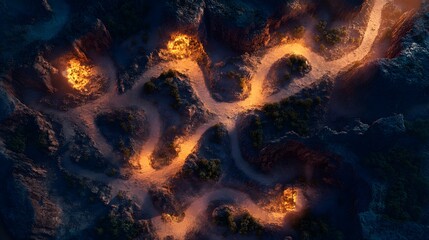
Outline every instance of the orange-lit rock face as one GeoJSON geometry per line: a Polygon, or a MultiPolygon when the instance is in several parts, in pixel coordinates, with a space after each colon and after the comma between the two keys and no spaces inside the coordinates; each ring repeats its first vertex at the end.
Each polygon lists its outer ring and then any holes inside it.
{"type": "Polygon", "coordinates": [[[299,207],[298,206],[298,202],[301,189],[294,187],[289,187],[287,188],[286,188],[282,191],[277,192],[277,191],[274,192],[272,198],[270,196],[267,201],[266,199],[265,208],[270,212],[284,215],[290,212],[298,211],[299,207]]]}
{"type": "Polygon", "coordinates": [[[179,59],[182,59],[188,57],[191,53],[190,45],[191,43],[191,37],[188,36],[183,34],[182,34],[175,36],[173,39],[168,42],[167,47],[168,52],[175,56],[179,59]]]}
{"type": "Polygon", "coordinates": [[[205,53],[202,44],[194,37],[184,34],[173,34],[170,41],[167,43],[166,48],[161,50],[159,54],[162,59],[168,60],[173,59],[198,58],[205,53]]]}
{"type": "Polygon", "coordinates": [[[296,209],[298,193],[298,190],[294,188],[288,188],[283,191],[282,202],[282,207],[287,211],[293,211],[296,209]]]}
{"type": "Polygon", "coordinates": [[[66,77],[70,85],[75,89],[81,91],[87,91],[87,86],[90,82],[91,78],[94,74],[93,68],[89,66],[81,63],[78,59],[74,58],[73,58],[68,61],[67,66],[66,73],[66,77]]]}

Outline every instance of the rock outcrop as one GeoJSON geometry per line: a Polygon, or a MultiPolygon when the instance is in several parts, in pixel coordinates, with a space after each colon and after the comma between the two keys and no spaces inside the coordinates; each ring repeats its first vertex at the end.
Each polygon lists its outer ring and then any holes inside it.
{"type": "Polygon", "coordinates": [[[230,44],[233,48],[243,52],[251,51],[267,44],[270,39],[268,17],[269,19],[269,14],[265,12],[255,4],[250,2],[238,1],[211,0],[207,2],[207,8],[205,14],[207,30],[208,34],[230,44]]]}
{"type": "Polygon", "coordinates": [[[101,113],[96,118],[96,123],[102,134],[105,137],[106,141],[110,143],[114,150],[118,151],[121,155],[124,162],[128,161],[130,157],[136,153],[136,149],[141,145],[143,141],[147,139],[149,135],[148,123],[144,112],[137,109],[129,108],[130,109],[117,110],[101,113]]]}
{"type": "Polygon", "coordinates": [[[92,51],[99,53],[106,51],[110,47],[112,40],[111,36],[109,32],[103,22],[98,18],[91,28],[88,33],[79,38],[74,41],[73,46],[78,49],[82,51],[86,54],[90,53],[92,51]]]}
{"type": "Polygon", "coordinates": [[[390,59],[383,59],[368,63],[362,66],[347,72],[338,77],[335,84],[330,107],[331,111],[330,115],[334,117],[360,117],[368,122],[372,122],[379,118],[397,113],[406,113],[410,111],[410,106],[422,104],[426,104],[428,99],[429,79],[429,69],[426,64],[429,60],[429,34],[426,32],[429,25],[429,14],[421,16],[416,22],[411,30],[402,41],[402,50],[397,57],[390,59]]]}
{"type": "Polygon", "coordinates": [[[61,223],[61,210],[57,203],[49,198],[49,189],[48,176],[47,171],[43,168],[36,165],[34,161],[20,154],[8,153],[11,155],[5,155],[3,148],[0,152],[0,159],[3,166],[11,166],[4,178],[5,186],[1,191],[0,203],[2,203],[0,210],[1,216],[11,235],[17,239],[33,239],[37,240],[52,239],[56,236],[56,231],[61,223]]]}
{"type": "Polygon", "coordinates": [[[250,56],[246,54],[239,57],[228,59],[227,61],[214,64],[210,85],[212,89],[212,94],[214,98],[218,101],[227,102],[232,102],[242,100],[249,96],[251,88],[250,79],[251,81],[256,64],[254,60],[250,58],[250,56]]]}
{"type": "Polygon", "coordinates": [[[10,96],[6,89],[2,88],[5,86],[1,85],[0,86],[0,122],[12,115],[15,110],[16,106],[15,100],[10,96]]]}
{"type": "Polygon", "coordinates": [[[49,93],[52,93],[56,90],[53,86],[52,81],[53,75],[58,73],[58,70],[48,62],[42,54],[38,54],[34,60],[31,64],[25,65],[15,70],[12,74],[12,78],[21,84],[31,86],[42,91],[49,93]]]}

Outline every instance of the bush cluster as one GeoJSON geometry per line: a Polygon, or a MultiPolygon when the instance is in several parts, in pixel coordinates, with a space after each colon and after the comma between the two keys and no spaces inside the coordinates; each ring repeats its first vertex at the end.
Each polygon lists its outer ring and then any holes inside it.
{"type": "Polygon", "coordinates": [[[318,33],[318,34],[315,38],[316,42],[322,43],[321,44],[321,48],[325,48],[323,44],[325,44],[329,46],[332,46],[337,44],[343,41],[343,40],[346,36],[346,32],[345,28],[340,28],[336,29],[336,28],[332,29],[328,29],[327,26],[327,22],[325,21],[321,21],[317,24],[316,29],[318,33]]]}
{"type": "Polygon", "coordinates": [[[310,97],[303,99],[299,99],[294,97],[290,97],[290,98],[283,100],[279,103],[267,104],[262,109],[263,113],[274,122],[274,124],[278,129],[282,129],[286,127],[292,130],[301,135],[307,135],[310,130],[310,122],[311,114],[316,107],[320,105],[321,101],[320,97],[310,97]]]}
{"type": "Polygon", "coordinates": [[[226,207],[222,207],[219,211],[221,211],[221,213],[214,216],[214,222],[216,225],[228,227],[229,231],[233,233],[238,233],[242,235],[246,235],[253,234],[261,235],[263,233],[264,229],[257,219],[256,219],[249,213],[247,211],[241,214],[235,214],[230,208],[226,207]]]}
{"type": "Polygon", "coordinates": [[[381,152],[371,153],[363,162],[365,166],[379,178],[384,181],[387,185],[385,200],[385,207],[384,212],[387,217],[398,220],[417,220],[421,217],[422,208],[429,203],[429,184],[427,178],[422,174],[421,170],[423,166],[422,159],[410,150],[398,148],[394,148],[386,152],[381,152]]]}
{"type": "Polygon", "coordinates": [[[218,159],[214,159],[208,160],[204,158],[197,158],[199,159],[192,160],[194,164],[186,164],[185,163],[183,172],[188,176],[192,176],[204,181],[211,180],[216,181],[220,178],[221,174],[221,161],[218,159]]]}

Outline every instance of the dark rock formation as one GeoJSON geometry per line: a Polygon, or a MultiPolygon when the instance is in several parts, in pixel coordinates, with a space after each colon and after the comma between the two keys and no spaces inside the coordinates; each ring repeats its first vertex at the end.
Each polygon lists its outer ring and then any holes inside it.
{"type": "Polygon", "coordinates": [[[76,132],[72,143],[70,144],[69,149],[70,153],[69,157],[72,162],[77,164],[82,167],[87,168],[94,171],[104,171],[108,165],[108,162],[103,157],[101,153],[95,145],[94,141],[85,134],[81,132],[76,132]]]}
{"type": "Polygon", "coordinates": [[[57,151],[59,144],[50,122],[41,114],[25,107],[20,107],[17,111],[2,122],[0,126],[0,137],[4,145],[0,148],[2,170],[4,166],[4,174],[2,178],[5,187],[1,188],[0,199],[1,204],[0,211],[2,220],[6,225],[12,235],[18,239],[42,239],[53,238],[61,221],[61,210],[53,200],[49,198],[50,184],[49,176],[45,166],[51,162],[53,154],[57,151]]]}
{"type": "Polygon", "coordinates": [[[52,84],[52,76],[58,73],[58,70],[53,66],[45,59],[43,55],[38,54],[30,65],[25,65],[13,71],[12,76],[13,79],[21,84],[31,86],[44,92],[51,93],[55,91],[55,89],[52,84]]]}
{"type": "Polygon", "coordinates": [[[108,240],[119,239],[134,239],[138,240],[149,239],[158,239],[154,231],[152,223],[148,220],[142,220],[139,213],[142,209],[137,205],[123,193],[121,193],[113,200],[114,204],[110,208],[107,214],[100,219],[95,227],[93,237],[97,239],[104,239],[108,240]]]}
{"type": "Polygon", "coordinates": [[[7,148],[12,151],[19,153],[28,153],[47,154],[52,155],[58,150],[59,144],[55,133],[52,128],[52,125],[42,114],[26,108],[24,108],[7,119],[0,124],[0,132],[7,148]]]}
{"type": "Polygon", "coordinates": [[[18,239],[45,239],[54,238],[57,229],[61,222],[61,210],[57,204],[48,198],[49,187],[47,183],[47,175],[44,169],[33,165],[31,160],[20,155],[14,155],[14,161],[20,161],[20,163],[15,165],[12,173],[6,181],[5,189],[3,189],[2,194],[3,198],[1,212],[3,220],[12,235],[18,239]]]}
{"type": "Polygon", "coordinates": [[[46,239],[53,238],[56,234],[57,229],[61,222],[61,211],[58,205],[53,200],[49,198],[49,177],[47,171],[43,166],[50,159],[50,155],[56,151],[58,147],[58,143],[50,123],[45,120],[42,115],[27,109],[27,113],[18,112],[3,122],[1,128],[1,135],[5,145],[10,151],[4,148],[0,149],[0,162],[4,170],[2,179],[5,187],[1,189],[0,200],[1,204],[0,211],[2,220],[6,225],[12,236],[18,239],[46,239]],[[35,155],[34,160],[27,157],[24,153],[35,155]]]}
{"type": "Polygon", "coordinates": [[[124,161],[128,161],[131,156],[136,153],[136,148],[142,144],[142,142],[148,138],[149,134],[147,119],[143,111],[138,111],[140,110],[129,108],[131,109],[116,110],[99,114],[96,118],[96,123],[105,139],[111,144],[113,148],[121,153],[124,161]]]}
{"type": "Polygon", "coordinates": [[[79,38],[74,41],[73,46],[81,50],[87,54],[93,51],[98,52],[96,53],[101,53],[105,51],[110,47],[112,40],[109,32],[106,27],[100,19],[97,19],[95,23],[87,34],[79,38]]]}
{"type": "Polygon", "coordinates": [[[242,52],[251,51],[267,44],[270,38],[269,32],[268,15],[263,9],[259,8],[257,3],[238,1],[232,1],[216,0],[207,2],[207,8],[205,14],[207,29],[208,34],[230,44],[233,48],[242,52]]]}
{"type": "MultiPolygon", "coordinates": [[[[297,94],[283,100],[278,103],[271,104],[267,104],[261,109],[241,117],[238,123],[238,131],[240,142],[240,146],[243,158],[251,162],[256,162],[251,159],[258,159],[263,148],[271,142],[283,137],[288,133],[297,136],[312,136],[323,127],[324,117],[329,99],[330,92],[332,91],[332,83],[327,79],[307,88],[297,94]]],[[[258,169],[262,166],[257,166],[254,168],[258,169]]]]}
{"type": "Polygon", "coordinates": [[[161,187],[157,187],[159,188],[152,188],[149,193],[151,196],[151,198],[156,209],[161,213],[162,213],[177,217],[183,217],[184,213],[182,210],[183,206],[183,203],[178,202],[175,197],[169,189],[161,187]]]}
{"type": "Polygon", "coordinates": [[[156,104],[159,110],[163,121],[162,124],[164,130],[162,134],[162,138],[153,157],[152,166],[159,168],[169,164],[173,158],[177,156],[175,141],[177,137],[185,135],[196,129],[201,124],[207,121],[210,116],[210,114],[200,99],[196,95],[187,76],[174,70],[170,70],[163,73],[157,78],[155,78],[145,84],[142,93],[144,98],[156,104]]]}
{"type": "Polygon", "coordinates": [[[312,68],[310,64],[306,58],[300,55],[289,55],[280,59],[274,63],[267,75],[264,84],[270,90],[266,90],[270,93],[272,92],[274,93],[278,92],[280,89],[284,87],[289,83],[295,78],[300,78],[304,76],[310,72],[312,68]]]}
{"type": "Polygon", "coordinates": [[[210,81],[210,85],[213,90],[212,93],[214,98],[218,101],[228,102],[232,102],[245,99],[249,95],[251,88],[250,81],[253,74],[256,64],[250,59],[248,55],[242,55],[244,56],[229,59],[225,62],[221,62],[214,64],[212,78],[210,81]]]}
{"type": "MultiPolygon", "coordinates": [[[[176,0],[170,0],[167,4],[169,14],[173,17],[174,21],[179,29],[184,31],[197,32],[203,19],[203,16],[205,9],[206,4],[204,0],[192,0],[188,1],[176,0]]],[[[168,23],[169,25],[172,23],[168,23]]]]}
{"type": "Polygon", "coordinates": [[[6,89],[2,88],[5,86],[0,85],[0,122],[12,115],[15,110],[16,106],[15,100],[10,96],[6,89]]]}
{"type": "Polygon", "coordinates": [[[196,95],[191,85],[190,80],[187,76],[173,70],[170,70],[163,73],[157,78],[145,84],[143,91],[143,97],[149,100],[159,106],[160,112],[166,122],[164,122],[164,126],[171,126],[173,125],[178,126],[179,129],[188,131],[197,127],[200,123],[205,121],[208,118],[209,114],[201,100],[196,95]]]}
{"type": "Polygon", "coordinates": [[[429,79],[429,69],[426,64],[429,60],[429,34],[426,32],[429,25],[429,16],[426,14],[417,20],[413,28],[402,41],[402,51],[398,56],[392,59],[382,59],[351,70],[338,77],[335,84],[330,107],[331,111],[330,115],[334,117],[360,117],[368,122],[376,121],[376,119],[397,113],[408,113],[411,105],[426,104],[428,99],[429,79]]]}
{"type": "Polygon", "coordinates": [[[404,121],[404,116],[401,114],[399,114],[394,116],[380,119],[374,122],[369,130],[370,133],[377,135],[381,135],[387,137],[393,137],[393,136],[402,134],[406,132],[406,129],[404,121]]]}

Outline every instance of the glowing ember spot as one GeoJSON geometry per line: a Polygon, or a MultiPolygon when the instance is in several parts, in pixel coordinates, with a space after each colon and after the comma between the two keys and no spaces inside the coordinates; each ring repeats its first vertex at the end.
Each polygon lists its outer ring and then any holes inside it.
{"type": "Polygon", "coordinates": [[[191,37],[188,36],[183,34],[182,34],[175,36],[172,40],[168,42],[167,47],[168,51],[173,55],[180,59],[181,59],[185,58],[191,54],[190,45],[191,41],[191,37]]]}
{"type": "Polygon", "coordinates": [[[282,207],[287,211],[294,211],[296,208],[297,203],[298,191],[296,188],[288,188],[283,191],[282,200],[282,207]]]}
{"type": "Polygon", "coordinates": [[[92,67],[82,64],[78,59],[74,58],[73,58],[68,61],[66,72],[66,76],[68,81],[73,88],[80,91],[87,91],[86,87],[89,83],[91,79],[91,78],[94,74],[92,67]]]}
{"type": "Polygon", "coordinates": [[[201,57],[205,55],[205,52],[202,45],[198,40],[198,39],[192,36],[184,34],[179,33],[171,35],[171,40],[167,42],[166,48],[160,50],[159,55],[163,60],[182,59],[191,58],[196,60],[201,59],[201,57]]]}

